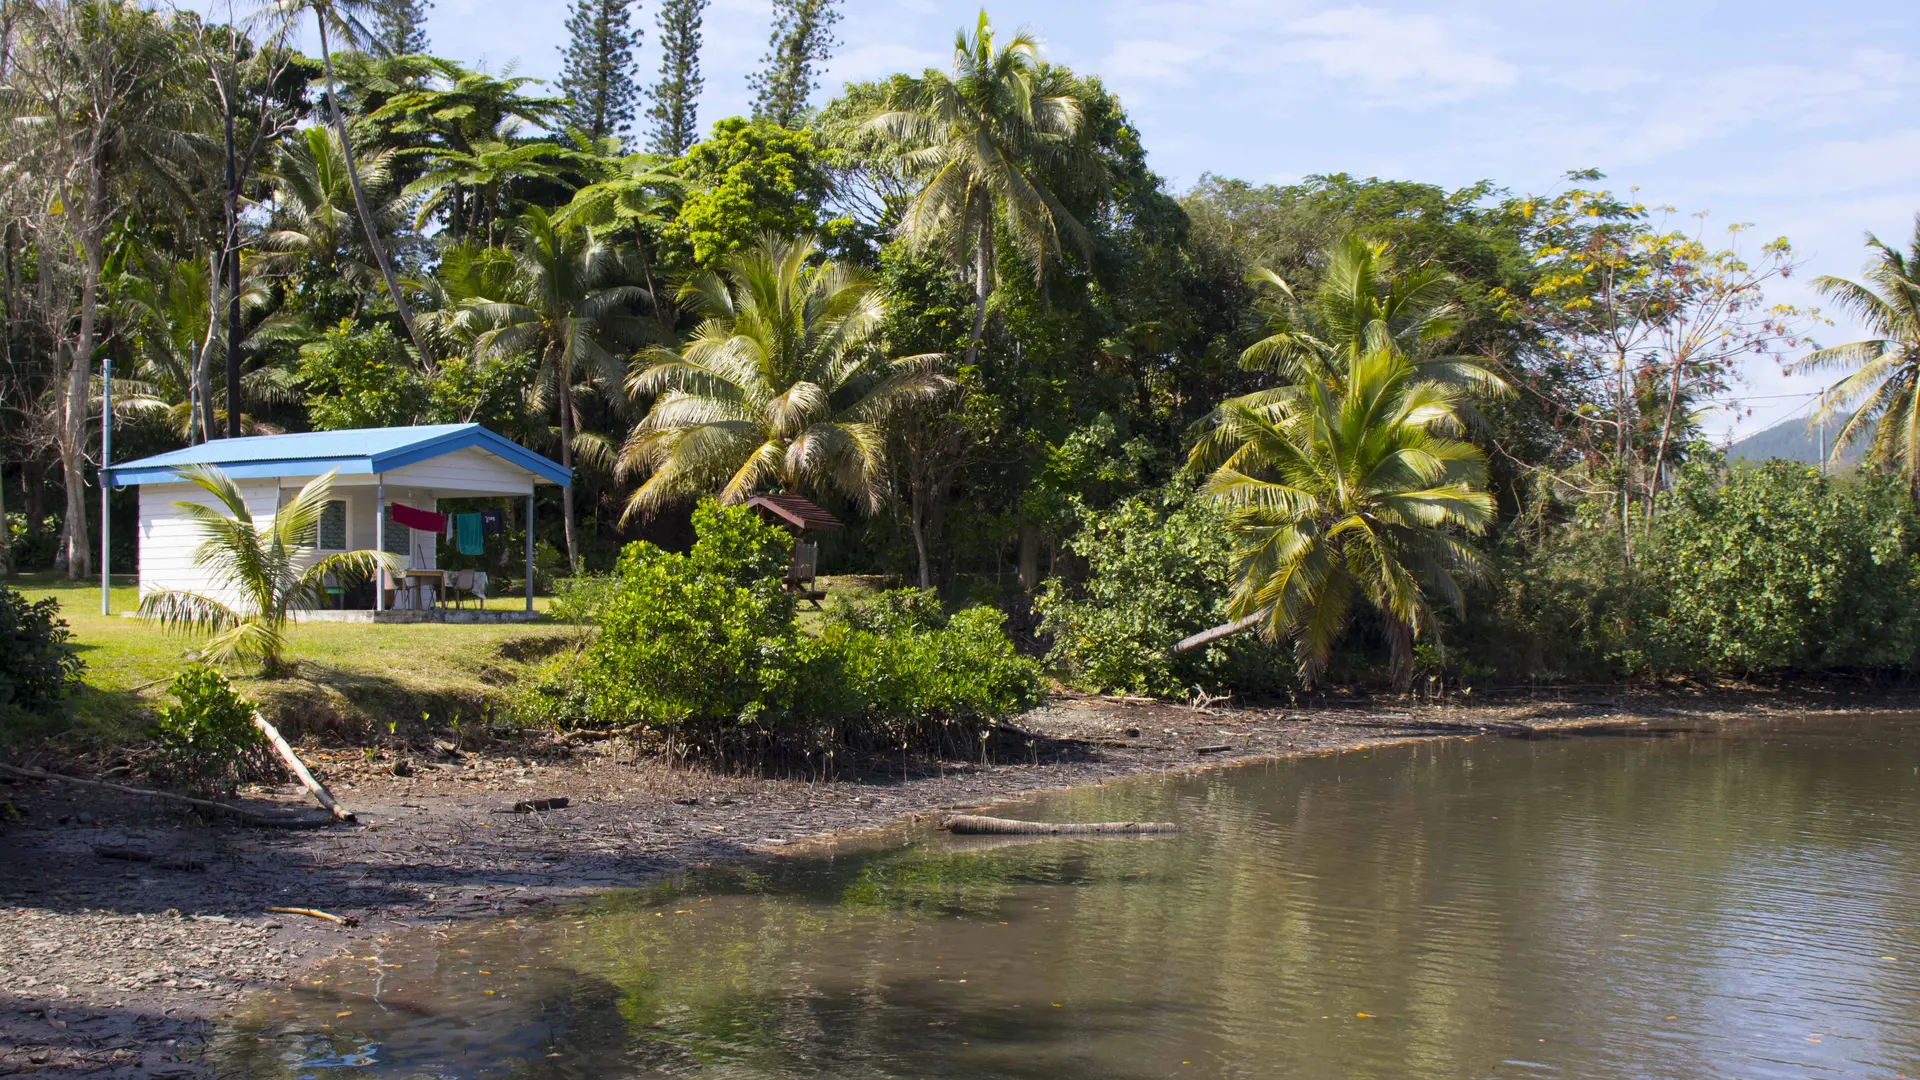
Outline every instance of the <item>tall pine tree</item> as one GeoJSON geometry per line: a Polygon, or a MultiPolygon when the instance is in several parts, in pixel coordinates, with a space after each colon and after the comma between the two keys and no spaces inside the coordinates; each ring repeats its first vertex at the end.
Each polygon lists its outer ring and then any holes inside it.
{"type": "Polygon", "coordinates": [[[763,70],[749,77],[749,86],[755,93],[754,117],[767,119],[783,127],[791,127],[802,118],[812,91],[817,88],[818,65],[823,65],[839,42],[832,36],[832,27],[839,21],[838,0],[773,0],[774,26],[770,39],[770,52],[762,58],[763,70]]]}
{"type": "Polygon", "coordinates": [[[390,55],[410,55],[426,53],[429,47],[426,29],[427,12],[433,7],[433,0],[373,0],[370,24],[376,47],[390,55]]]}
{"type": "Polygon", "coordinates": [[[572,40],[565,49],[561,88],[571,103],[562,113],[565,122],[597,139],[626,135],[631,127],[639,92],[635,54],[643,33],[630,25],[631,16],[639,6],[639,0],[574,0],[566,25],[572,40]]]}
{"type": "Polygon", "coordinates": [[[653,125],[648,146],[652,152],[672,157],[682,156],[697,138],[697,100],[704,84],[700,71],[699,53],[702,40],[702,14],[710,0],[662,0],[657,16],[658,38],[662,52],[659,81],[651,88],[652,104],[647,114],[653,125]]]}

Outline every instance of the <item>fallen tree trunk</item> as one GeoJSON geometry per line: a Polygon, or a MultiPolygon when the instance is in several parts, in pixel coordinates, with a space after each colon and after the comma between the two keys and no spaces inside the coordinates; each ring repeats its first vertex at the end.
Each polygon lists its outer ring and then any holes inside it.
{"type": "Polygon", "coordinates": [[[1114,834],[1165,833],[1177,831],[1177,824],[1165,822],[1123,822],[1067,823],[1034,822],[975,815],[957,815],[947,819],[945,826],[951,833],[968,835],[1114,834]]]}
{"type": "Polygon", "coordinates": [[[1260,623],[1265,616],[1265,612],[1259,612],[1227,624],[1220,625],[1190,636],[1176,643],[1173,650],[1177,654],[1185,653],[1204,646],[1221,639],[1254,627],[1260,623]]]}
{"type": "Polygon", "coordinates": [[[52,780],[185,804],[198,808],[231,815],[252,824],[274,827],[305,828],[328,823],[323,821],[304,820],[272,815],[261,814],[231,805],[167,792],[139,788],[103,781],[91,780],[39,770],[0,764],[0,772],[29,779],[52,780]]]}
{"type": "Polygon", "coordinates": [[[276,728],[256,710],[252,714],[253,723],[266,737],[283,763],[315,800],[337,820],[350,823],[356,820],[354,815],[341,807],[326,788],[311,773],[276,728]]]}

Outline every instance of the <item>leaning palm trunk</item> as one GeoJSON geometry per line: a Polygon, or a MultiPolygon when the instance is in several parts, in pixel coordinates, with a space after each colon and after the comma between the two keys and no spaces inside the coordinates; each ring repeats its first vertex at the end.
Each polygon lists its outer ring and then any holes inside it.
{"type": "Polygon", "coordinates": [[[412,312],[399,285],[369,209],[353,155],[350,141],[339,105],[325,19],[315,11],[326,81],[326,95],[330,122],[340,140],[349,183],[369,248],[400,318],[415,346],[422,363],[431,363],[431,355],[416,328],[412,312]]]}
{"type": "Polygon", "coordinates": [[[256,661],[269,676],[284,671],[285,624],[293,611],[316,605],[323,594],[325,580],[332,575],[346,582],[370,578],[379,568],[397,566],[397,559],[388,553],[363,550],[322,556],[303,568],[299,562],[312,553],[322,511],[331,493],[332,471],[311,481],[264,526],[256,524],[240,490],[224,472],[210,465],[179,468],[180,477],[212,495],[219,506],[184,501],[173,504],[198,524],[203,539],[194,559],[226,593],[240,597],[236,605],[186,590],[155,593],[142,597],[138,612],[170,630],[210,634],[197,656],[215,661],[256,661]]]}
{"type": "MultiPolygon", "coordinates": [[[[563,356],[556,362],[559,404],[561,464],[571,473],[573,468],[574,419],[571,375],[563,356]]],[[[567,551],[570,573],[580,573],[580,551],[577,538],[572,484],[562,485],[563,519],[563,533],[567,551]]],[[[558,346],[564,355],[565,344],[558,346]]]]}

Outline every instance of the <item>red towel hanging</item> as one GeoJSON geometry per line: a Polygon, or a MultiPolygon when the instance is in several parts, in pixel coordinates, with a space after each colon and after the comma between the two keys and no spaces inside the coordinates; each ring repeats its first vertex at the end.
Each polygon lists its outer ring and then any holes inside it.
{"type": "Polygon", "coordinates": [[[423,510],[392,502],[389,507],[393,521],[408,528],[438,533],[444,530],[447,516],[436,512],[423,510]]]}

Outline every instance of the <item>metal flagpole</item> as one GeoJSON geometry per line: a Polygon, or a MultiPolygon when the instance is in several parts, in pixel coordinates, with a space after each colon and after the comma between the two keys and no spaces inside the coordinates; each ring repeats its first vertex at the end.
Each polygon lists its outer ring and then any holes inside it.
{"type": "Polygon", "coordinates": [[[103,362],[102,412],[101,433],[101,454],[99,472],[101,496],[100,532],[101,615],[110,615],[110,498],[111,486],[107,473],[111,460],[111,430],[112,426],[111,397],[112,361],[108,356],[103,362]]]}

